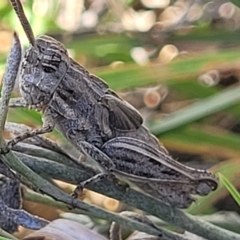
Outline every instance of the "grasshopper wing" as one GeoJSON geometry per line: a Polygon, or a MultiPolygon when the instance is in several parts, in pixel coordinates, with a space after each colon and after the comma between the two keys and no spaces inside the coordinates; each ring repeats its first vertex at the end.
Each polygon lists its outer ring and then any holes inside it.
{"type": "Polygon", "coordinates": [[[112,127],[113,128],[120,131],[129,131],[138,129],[142,124],[143,122],[142,116],[140,114],[135,108],[125,101],[118,96],[114,91],[110,90],[107,84],[101,79],[92,74],[90,75],[91,81],[92,88],[91,86],[91,88],[101,105],[102,105],[108,109],[109,113],[109,121],[112,127]]]}
{"type": "MultiPolygon", "coordinates": [[[[113,128],[120,131],[124,131],[135,130],[139,128],[142,125],[143,121],[142,117],[138,111],[132,106],[128,103],[120,98],[115,94],[105,94],[101,99],[101,104],[105,106],[109,111],[109,114],[110,122],[113,128]]],[[[108,91],[111,93],[113,92],[108,91]]]]}

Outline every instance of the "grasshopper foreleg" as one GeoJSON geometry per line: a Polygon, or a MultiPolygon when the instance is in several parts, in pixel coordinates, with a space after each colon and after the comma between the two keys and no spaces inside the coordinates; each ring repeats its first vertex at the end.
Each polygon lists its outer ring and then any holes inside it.
{"type": "Polygon", "coordinates": [[[24,140],[28,138],[43,134],[53,131],[55,124],[55,123],[51,115],[46,113],[43,118],[44,122],[42,128],[38,129],[32,129],[34,130],[27,131],[17,136],[8,142],[7,145],[6,149],[3,150],[2,148],[1,152],[3,154],[5,154],[9,152],[13,147],[15,145],[19,142],[24,140]]]}

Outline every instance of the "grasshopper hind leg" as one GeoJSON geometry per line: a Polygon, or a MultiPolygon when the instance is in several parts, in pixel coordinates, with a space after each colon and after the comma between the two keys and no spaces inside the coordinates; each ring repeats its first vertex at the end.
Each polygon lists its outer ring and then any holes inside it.
{"type": "Polygon", "coordinates": [[[106,177],[111,176],[112,169],[116,168],[111,159],[100,150],[91,144],[85,141],[79,141],[77,145],[79,149],[83,153],[88,157],[95,161],[99,165],[100,169],[100,173],[99,173],[84,181],[78,184],[76,188],[71,195],[75,198],[77,198],[82,191],[85,186],[89,184],[94,183],[101,180],[106,177]]]}
{"type": "Polygon", "coordinates": [[[133,138],[125,137],[119,137],[106,142],[101,149],[116,165],[115,171],[121,176],[133,183],[138,189],[171,205],[172,206],[180,208],[188,208],[195,199],[193,195],[205,196],[217,188],[217,181],[214,176],[210,172],[194,169],[190,169],[172,159],[166,152],[162,152],[158,149],[153,147],[147,143],[133,138]]]}

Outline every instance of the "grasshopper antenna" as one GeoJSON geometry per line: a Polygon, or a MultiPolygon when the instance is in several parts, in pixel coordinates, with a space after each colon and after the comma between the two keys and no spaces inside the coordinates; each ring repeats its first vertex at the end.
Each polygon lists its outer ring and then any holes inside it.
{"type": "Polygon", "coordinates": [[[29,41],[29,43],[33,46],[35,46],[35,38],[31,27],[28,20],[27,19],[25,14],[21,3],[20,0],[10,0],[11,3],[13,8],[15,11],[19,19],[27,37],[29,41]]]}

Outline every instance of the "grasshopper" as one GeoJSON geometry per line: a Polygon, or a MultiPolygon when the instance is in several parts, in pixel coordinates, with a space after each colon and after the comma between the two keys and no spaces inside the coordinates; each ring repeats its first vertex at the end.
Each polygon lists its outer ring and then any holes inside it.
{"type": "Polygon", "coordinates": [[[214,175],[207,171],[192,168],[185,166],[171,158],[167,151],[149,131],[146,127],[142,125],[143,121],[142,117],[136,109],[113,92],[104,81],[88,72],[86,69],[70,58],[63,44],[51,37],[44,35],[35,39],[32,29],[25,15],[20,0],[10,0],[14,9],[17,14],[31,45],[25,52],[19,69],[19,82],[20,92],[27,106],[42,112],[43,116],[43,128],[24,133],[9,141],[8,145],[9,149],[18,142],[30,137],[52,131],[54,127],[63,134],[72,145],[88,157],[97,162],[101,170],[99,174],[81,183],[79,188],[110,174],[136,187],[140,190],[172,205],[181,208],[186,208],[195,200],[193,195],[206,195],[217,188],[218,183],[214,175]]]}

